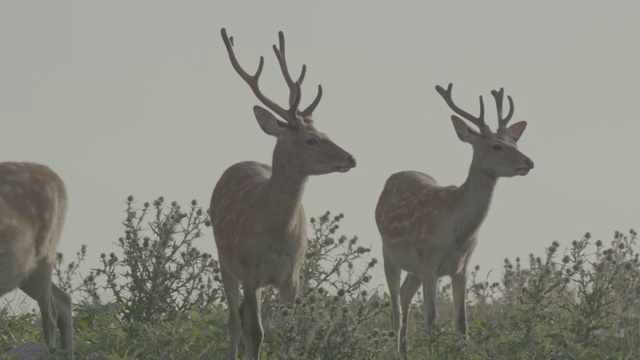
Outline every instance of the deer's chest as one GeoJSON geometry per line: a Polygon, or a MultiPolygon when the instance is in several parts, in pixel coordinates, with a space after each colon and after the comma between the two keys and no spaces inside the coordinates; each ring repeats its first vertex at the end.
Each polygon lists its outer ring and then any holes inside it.
{"type": "Polygon", "coordinates": [[[306,227],[295,225],[291,227],[276,231],[266,231],[262,245],[256,255],[256,276],[262,278],[262,282],[277,286],[278,284],[289,280],[291,276],[296,276],[303,262],[307,247],[306,227]]]}
{"type": "Polygon", "coordinates": [[[451,238],[450,241],[446,242],[444,248],[437,254],[431,260],[436,271],[437,276],[444,276],[458,273],[464,269],[475,248],[478,239],[474,233],[473,235],[455,238],[451,238]]]}
{"type": "Polygon", "coordinates": [[[458,217],[451,217],[450,220],[443,222],[440,231],[432,233],[425,249],[425,255],[428,261],[432,262],[439,276],[449,275],[460,271],[464,267],[476,246],[477,242],[477,236],[483,217],[479,216],[463,220],[458,217]],[[432,251],[428,250],[432,247],[432,251]]]}

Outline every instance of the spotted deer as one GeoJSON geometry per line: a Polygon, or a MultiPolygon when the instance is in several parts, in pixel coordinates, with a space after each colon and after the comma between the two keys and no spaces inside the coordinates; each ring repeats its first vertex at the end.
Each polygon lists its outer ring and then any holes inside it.
{"type": "Polygon", "coordinates": [[[401,353],[406,353],[407,322],[411,301],[421,285],[425,299],[427,319],[426,323],[427,331],[433,324],[436,317],[435,303],[438,277],[451,276],[454,305],[454,321],[457,331],[466,336],[466,293],[467,269],[470,257],[477,243],[478,231],[488,212],[494,190],[499,177],[525,176],[534,166],[533,161],[519,151],[516,144],[526,127],[526,122],[518,122],[507,127],[514,110],[513,101],[509,95],[510,110],[506,117],[502,118],[503,89],[491,91],[497,104],[498,130],[494,134],[484,122],[484,103],[480,95],[480,115],[475,117],[455,105],[452,99],[452,83],[446,90],[439,86],[435,88],[454,112],[478,127],[479,132],[466,125],[456,114],[451,117],[458,139],[472,145],[473,157],[467,179],[460,187],[452,186],[445,187],[439,186],[434,178],[421,172],[405,171],[391,175],[386,182],[377,204],[375,218],[382,240],[385,273],[392,303],[392,325],[396,333],[396,345],[401,353]],[[404,282],[400,283],[402,270],[407,272],[404,282]]]}
{"type": "Polygon", "coordinates": [[[19,288],[38,303],[41,312],[43,331],[46,344],[52,349],[56,344],[56,324],[60,331],[62,348],[66,350],[67,358],[73,360],[73,339],[71,297],[52,282],[52,269],[56,255],[56,251],[65,220],[67,205],[67,195],[64,183],[58,175],[46,166],[32,163],[4,162],[0,164],[0,297],[17,288],[19,288]]]}
{"type": "Polygon", "coordinates": [[[221,33],[233,68],[249,86],[259,101],[285,121],[279,120],[269,111],[259,106],[253,108],[255,116],[262,130],[277,139],[272,158],[272,166],[252,161],[241,162],[231,166],[223,174],[215,186],[211,199],[210,216],[219,257],[223,285],[229,306],[230,359],[237,358],[237,347],[242,333],[247,359],[258,359],[263,338],[261,319],[261,303],[263,290],[272,286],[278,290],[281,304],[293,304],[299,289],[299,273],[307,249],[306,218],[301,201],[305,185],[309,176],[348,171],[357,165],[354,157],[334,143],[324,134],[317,130],[311,117],[322,96],[322,87],[318,86],[317,96],[307,108],[299,110],[301,98],[301,86],[306,70],[304,64],[298,80],[294,82],[289,72],[285,56],[285,44],[283,32],[279,32],[279,47],[273,46],[281,71],[289,89],[289,108],[285,109],[266,97],[259,88],[258,81],[263,68],[264,58],[260,57],[258,69],[254,75],[249,75],[239,64],[234,53],[233,40],[222,28],[221,33]],[[243,301],[239,303],[239,282],[243,284],[243,301]]]}

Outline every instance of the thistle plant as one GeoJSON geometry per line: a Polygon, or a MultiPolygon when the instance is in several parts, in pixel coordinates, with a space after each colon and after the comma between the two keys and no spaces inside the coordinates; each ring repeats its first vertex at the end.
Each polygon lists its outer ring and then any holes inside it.
{"type": "MultiPolygon", "coordinates": [[[[492,281],[476,267],[470,272],[468,313],[469,337],[465,338],[454,332],[450,322],[453,310],[449,284],[441,285],[438,297],[439,317],[430,335],[424,331],[424,305],[420,294],[410,308],[408,359],[510,359],[515,356],[525,359],[635,359],[640,351],[640,265],[637,233],[632,229],[628,233],[615,232],[611,241],[594,240],[589,232],[571,242],[549,241],[540,255],[504,260],[501,281],[492,281]]],[[[207,225],[207,215],[193,202],[184,212],[177,203],[166,204],[162,198],[140,207],[129,197],[121,236],[116,243],[116,252],[101,255],[99,266],[86,276],[80,275],[88,252],[84,246],[67,265],[61,255],[57,258],[54,271],[56,283],[77,298],[83,294],[84,300],[74,305],[74,325],[77,356],[88,359],[119,358],[227,359],[227,314],[219,281],[217,262],[197,249],[203,227],[207,225]]],[[[281,305],[274,291],[267,291],[261,308],[265,335],[263,346],[264,358],[316,359],[399,359],[393,344],[395,333],[391,330],[388,295],[372,286],[371,272],[379,263],[357,237],[338,235],[344,215],[327,213],[310,219],[308,252],[301,273],[301,291],[294,304],[281,305]]],[[[36,341],[41,337],[37,315],[29,313],[16,316],[0,307],[0,354],[9,348],[8,343],[36,341]]]]}
{"type": "Polygon", "coordinates": [[[81,265],[85,262],[87,247],[86,245],[82,245],[80,250],[76,254],[76,260],[72,261],[65,265],[65,260],[62,253],[57,253],[53,269],[54,274],[53,275],[56,280],[57,278],[57,284],[61,289],[69,294],[73,294],[83,290],[83,286],[82,282],[75,282],[76,276],[81,275],[81,265]]]}
{"type": "Polygon", "coordinates": [[[135,207],[134,197],[128,196],[126,203],[126,217],[123,222],[123,236],[118,238],[117,245],[121,251],[120,257],[114,253],[100,255],[100,268],[94,270],[84,281],[87,293],[96,301],[100,300],[99,290],[107,293],[114,300],[122,305],[122,316],[125,321],[136,321],[152,323],[171,318],[188,310],[204,310],[220,299],[222,294],[219,284],[218,263],[210,254],[199,251],[195,243],[203,236],[202,228],[209,225],[208,216],[198,205],[195,199],[185,211],[175,201],[167,205],[162,196],[151,203],[145,202],[141,208],[135,207]],[[103,282],[98,283],[99,278],[104,278],[103,282]]]}
{"type": "Polygon", "coordinates": [[[370,272],[379,261],[374,258],[368,258],[369,248],[359,245],[357,237],[336,236],[340,221],[345,217],[341,214],[333,216],[328,211],[324,214],[310,219],[310,233],[308,250],[301,272],[301,287],[300,296],[292,306],[280,306],[275,297],[269,295],[263,305],[263,315],[266,335],[264,348],[268,356],[287,357],[294,359],[378,359],[385,353],[395,357],[391,340],[395,335],[384,329],[389,325],[386,314],[381,325],[380,316],[388,312],[389,302],[367,288],[372,278],[370,272]]]}
{"type": "Polygon", "coordinates": [[[595,244],[595,252],[591,254],[586,253],[591,236],[588,232],[578,241],[574,241],[568,255],[564,257],[562,262],[573,265],[565,271],[573,284],[578,301],[572,301],[563,308],[571,315],[565,329],[575,334],[575,340],[580,343],[587,343],[593,340],[600,333],[628,327],[628,322],[637,324],[640,319],[638,315],[640,296],[640,273],[636,249],[637,233],[631,229],[628,236],[616,231],[610,246],[606,246],[599,239],[595,244]]]}

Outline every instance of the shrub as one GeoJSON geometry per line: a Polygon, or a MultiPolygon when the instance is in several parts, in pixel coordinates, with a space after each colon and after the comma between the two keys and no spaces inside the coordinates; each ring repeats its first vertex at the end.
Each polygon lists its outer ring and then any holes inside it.
{"type": "MultiPolygon", "coordinates": [[[[594,243],[588,233],[565,249],[556,241],[550,243],[542,256],[530,255],[527,261],[505,259],[500,280],[481,279],[479,266],[471,272],[468,287],[468,339],[456,334],[450,322],[453,310],[449,284],[439,285],[438,319],[432,332],[426,333],[423,297],[419,292],[409,318],[408,359],[559,359],[612,359],[635,358],[640,351],[640,274],[637,233],[632,230],[625,234],[616,231],[609,245],[599,240],[594,243]]],[[[83,246],[70,264],[60,255],[55,264],[56,282],[75,298],[74,315],[76,357],[84,359],[226,359],[228,355],[228,315],[219,281],[217,262],[208,254],[197,252],[196,244],[209,220],[194,200],[184,213],[177,203],[166,204],[162,198],[138,208],[131,197],[127,200],[123,235],[116,243],[118,251],[100,256],[100,266],[85,276],[81,274],[88,250],[83,246]]],[[[261,309],[264,329],[263,359],[398,359],[393,342],[395,334],[391,329],[388,294],[371,287],[371,270],[379,264],[356,237],[337,236],[344,215],[333,216],[329,212],[311,218],[308,251],[301,273],[301,292],[294,305],[281,306],[274,291],[267,292],[261,309]]],[[[22,341],[42,341],[40,323],[35,312],[16,315],[5,306],[0,308],[0,355],[22,341]]],[[[54,359],[63,353],[54,349],[54,359]]]]}
{"type": "Polygon", "coordinates": [[[377,258],[367,259],[370,249],[359,245],[357,237],[336,236],[340,221],[345,217],[341,214],[332,217],[328,210],[325,214],[310,218],[311,230],[308,251],[301,272],[301,290],[294,309],[280,306],[274,296],[268,296],[264,304],[263,315],[265,322],[265,343],[264,350],[268,357],[281,358],[285,351],[292,359],[376,359],[385,354],[384,359],[395,355],[391,342],[393,338],[385,328],[389,326],[386,314],[390,305],[388,300],[384,300],[377,292],[370,292],[367,285],[371,280],[370,270],[377,264],[377,258]],[[379,324],[381,316],[385,318],[384,324],[379,324]]]}
{"type": "Polygon", "coordinates": [[[120,312],[124,321],[129,322],[135,321],[147,323],[154,323],[173,318],[189,310],[203,310],[210,307],[221,298],[222,293],[217,280],[219,271],[217,261],[208,253],[200,252],[194,244],[202,235],[202,226],[208,224],[208,217],[194,199],[185,212],[174,200],[170,205],[166,205],[162,196],[151,203],[145,202],[141,208],[134,207],[134,199],[130,195],[126,202],[126,217],[123,222],[124,236],[118,238],[117,247],[121,249],[122,259],[114,253],[100,255],[101,268],[91,272],[84,280],[84,287],[92,300],[101,302],[101,296],[98,289],[108,293],[113,300],[122,305],[120,312]],[[104,282],[99,286],[97,280],[104,276],[104,282]]]}
{"type": "MultiPolygon", "coordinates": [[[[424,333],[424,307],[419,296],[411,314],[408,359],[432,358],[437,359],[511,359],[516,355],[521,359],[609,359],[636,358],[640,350],[640,270],[638,256],[637,233],[631,229],[627,235],[616,232],[609,246],[599,240],[593,243],[589,233],[571,243],[570,247],[563,252],[559,242],[554,241],[546,249],[542,258],[531,253],[527,266],[518,258],[513,261],[504,259],[502,282],[477,281],[479,267],[472,272],[468,288],[469,339],[465,339],[454,333],[449,323],[451,311],[438,312],[444,315],[436,324],[433,333],[424,333]]],[[[451,298],[447,293],[440,293],[438,308],[452,309],[451,298]]]]}

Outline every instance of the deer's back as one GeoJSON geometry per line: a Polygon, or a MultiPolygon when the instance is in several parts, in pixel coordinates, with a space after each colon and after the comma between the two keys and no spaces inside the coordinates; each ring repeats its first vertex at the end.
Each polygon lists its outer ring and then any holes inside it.
{"type": "Polygon", "coordinates": [[[387,245],[416,247],[416,242],[427,244],[431,238],[436,237],[448,222],[451,205],[455,200],[454,190],[458,187],[452,186],[444,187],[438,186],[434,178],[424,173],[413,171],[406,171],[392,174],[385,184],[377,205],[375,217],[377,225],[383,239],[383,243],[387,245]]]}
{"type": "Polygon", "coordinates": [[[402,265],[404,269],[418,274],[424,264],[434,267],[439,277],[457,272],[466,262],[475,247],[477,230],[483,218],[479,216],[471,222],[457,220],[456,203],[461,201],[455,186],[439,187],[433,178],[423,173],[406,171],[394,174],[387,180],[376,209],[376,221],[382,238],[385,254],[395,262],[402,265]]]}
{"type": "Polygon", "coordinates": [[[423,173],[411,171],[403,171],[390,176],[386,182],[377,204],[375,216],[378,228],[385,242],[398,243],[410,243],[416,240],[415,237],[428,220],[436,215],[438,211],[431,202],[431,198],[426,195],[440,188],[432,177],[423,173]]]}
{"type": "Polygon", "coordinates": [[[232,165],[223,174],[217,183],[212,194],[210,209],[211,220],[217,245],[224,247],[235,244],[243,238],[243,232],[250,232],[256,222],[256,209],[263,200],[263,189],[270,178],[272,171],[270,166],[257,162],[247,161],[232,165]]]}

